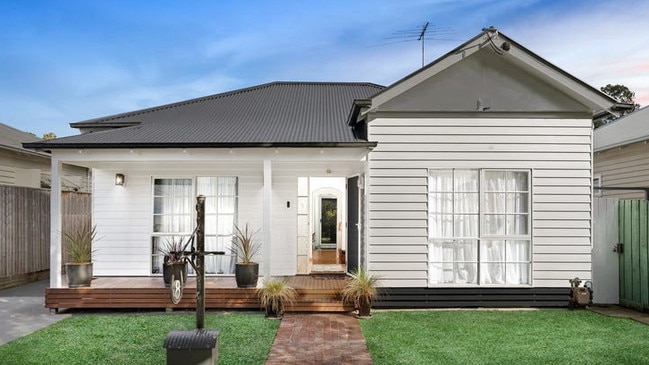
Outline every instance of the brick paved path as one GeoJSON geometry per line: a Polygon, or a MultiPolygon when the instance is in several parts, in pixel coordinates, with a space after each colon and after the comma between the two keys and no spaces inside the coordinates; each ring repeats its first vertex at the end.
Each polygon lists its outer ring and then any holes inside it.
{"type": "Polygon", "coordinates": [[[357,319],[351,314],[340,314],[324,313],[322,314],[286,314],[281,323],[269,355],[266,365],[295,364],[328,364],[332,365],[336,364],[372,365],[373,363],[369,353],[357,319]]]}

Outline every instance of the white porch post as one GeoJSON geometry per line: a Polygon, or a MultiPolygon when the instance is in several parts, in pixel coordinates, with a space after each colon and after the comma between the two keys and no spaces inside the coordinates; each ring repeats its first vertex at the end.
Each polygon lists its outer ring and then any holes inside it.
{"type": "Polygon", "coordinates": [[[264,160],[263,181],[263,231],[264,247],[263,251],[264,259],[264,277],[269,280],[271,273],[271,260],[272,244],[271,240],[272,234],[271,230],[272,226],[272,165],[270,160],[264,160]]]}
{"type": "Polygon", "coordinates": [[[62,227],[61,184],[61,179],[62,163],[56,156],[52,156],[51,168],[50,215],[50,288],[58,288],[62,287],[61,273],[62,259],[61,234],[62,227]]]}

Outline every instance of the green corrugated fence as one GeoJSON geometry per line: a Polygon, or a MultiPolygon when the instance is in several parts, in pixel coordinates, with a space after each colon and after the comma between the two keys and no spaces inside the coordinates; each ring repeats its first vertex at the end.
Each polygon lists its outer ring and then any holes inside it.
{"type": "Polygon", "coordinates": [[[620,200],[618,205],[619,213],[619,241],[623,246],[623,252],[619,255],[620,297],[620,305],[633,308],[643,311],[649,311],[649,201],[641,200],[620,200]]]}

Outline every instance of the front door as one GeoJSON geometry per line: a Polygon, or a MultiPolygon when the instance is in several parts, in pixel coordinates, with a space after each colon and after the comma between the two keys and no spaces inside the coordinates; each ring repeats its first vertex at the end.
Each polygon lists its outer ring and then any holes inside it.
{"type": "Polygon", "coordinates": [[[359,179],[358,175],[347,179],[347,203],[348,209],[347,220],[347,249],[346,254],[347,272],[350,273],[358,269],[359,265],[359,202],[359,190],[358,185],[359,179]]]}

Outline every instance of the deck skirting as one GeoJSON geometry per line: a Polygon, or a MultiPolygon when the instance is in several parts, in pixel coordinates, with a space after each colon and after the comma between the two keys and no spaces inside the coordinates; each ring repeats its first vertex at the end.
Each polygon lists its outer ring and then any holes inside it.
{"type": "Polygon", "coordinates": [[[487,308],[567,307],[570,293],[570,288],[487,288],[474,287],[470,288],[382,288],[377,300],[374,305],[375,308],[487,308]]]}
{"type": "MultiPolygon", "coordinates": [[[[196,291],[195,282],[191,277],[179,304],[171,304],[169,290],[162,283],[162,278],[154,277],[133,278],[115,277],[101,277],[93,280],[92,286],[80,288],[46,288],[45,293],[45,307],[52,309],[135,309],[192,309],[196,307],[196,291]]],[[[286,278],[290,284],[298,293],[298,300],[285,309],[290,312],[345,312],[352,311],[354,307],[342,303],[341,290],[347,279],[346,277],[299,276],[286,278]]],[[[206,280],[205,299],[205,309],[226,310],[260,310],[260,304],[258,294],[255,288],[237,288],[233,278],[210,278],[206,280]]]]}
{"type": "MultiPolygon", "coordinates": [[[[379,309],[436,308],[478,308],[567,307],[570,288],[486,288],[482,287],[464,288],[393,288],[381,288],[373,307],[379,309]]],[[[196,307],[196,292],[195,281],[190,278],[182,299],[178,305],[172,304],[169,298],[169,289],[162,284],[162,277],[102,277],[94,279],[91,287],[83,288],[47,288],[45,294],[45,307],[53,309],[87,308],[102,309],[120,308],[125,309],[192,309],[196,307]]],[[[290,312],[349,312],[355,308],[342,302],[341,291],[348,278],[340,275],[305,275],[286,278],[289,284],[297,290],[299,298],[296,303],[286,308],[290,312]]],[[[205,305],[207,309],[218,310],[259,310],[260,306],[257,291],[253,288],[237,288],[233,277],[207,278],[206,283],[205,305]]]]}

